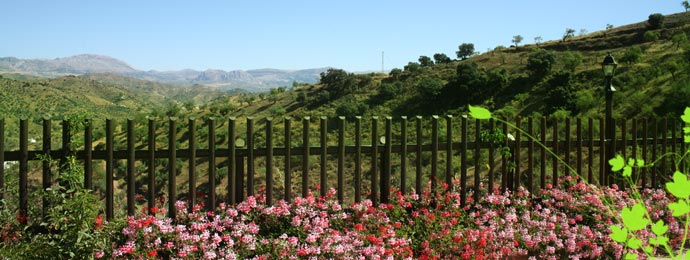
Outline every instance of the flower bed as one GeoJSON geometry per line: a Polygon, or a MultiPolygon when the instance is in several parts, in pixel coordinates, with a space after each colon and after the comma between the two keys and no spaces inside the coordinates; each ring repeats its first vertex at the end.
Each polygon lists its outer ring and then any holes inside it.
{"type": "MultiPolygon", "coordinates": [[[[334,189],[325,198],[297,198],[291,203],[282,201],[267,206],[260,195],[249,198],[235,207],[221,205],[216,213],[202,211],[199,205],[189,213],[184,202],[177,202],[178,218],[174,220],[168,218],[145,215],[130,217],[111,248],[96,251],[96,257],[130,259],[135,258],[232,259],[502,259],[517,255],[530,255],[534,259],[620,259],[624,250],[621,244],[611,241],[609,225],[615,222],[614,213],[603,202],[606,198],[620,209],[635,202],[615,187],[602,189],[566,178],[561,187],[543,189],[540,193],[532,195],[520,187],[515,193],[495,191],[471,206],[460,207],[459,192],[411,194],[404,195],[396,191],[391,204],[374,205],[368,200],[345,208],[333,199],[334,189]]],[[[654,219],[664,219],[668,224],[673,247],[679,245],[683,230],[666,209],[670,197],[662,190],[645,190],[643,194],[654,219]]],[[[652,238],[653,234],[640,232],[641,238],[652,238]]]]}

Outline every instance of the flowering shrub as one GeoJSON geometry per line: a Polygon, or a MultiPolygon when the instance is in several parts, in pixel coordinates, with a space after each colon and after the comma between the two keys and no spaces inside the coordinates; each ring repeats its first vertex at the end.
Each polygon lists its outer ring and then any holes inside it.
{"type": "MultiPolygon", "coordinates": [[[[114,233],[115,223],[110,224],[105,221],[99,211],[98,198],[89,190],[83,188],[83,170],[77,162],[75,157],[69,157],[63,165],[55,183],[48,189],[37,192],[49,206],[44,217],[38,208],[25,214],[15,208],[18,203],[8,203],[8,201],[14,202],[13,192],[3,199],[0,208],[0,222],[2,226],[0,230],[0,258],[5,259],[82,259],[93,254],[95,248],[101,248],[110,245],[109,238],[114,233]]],[[[47,162],[53,162],[48,157],[47,162]]]]}

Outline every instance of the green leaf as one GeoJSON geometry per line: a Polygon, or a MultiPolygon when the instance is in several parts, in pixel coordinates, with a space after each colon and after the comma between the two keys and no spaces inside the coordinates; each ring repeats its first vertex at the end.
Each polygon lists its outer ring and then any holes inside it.
{"type": "Polygon", "coordinates": [[[624,158],[620,155],[617,155],[616,157],[609,160],[608,162],[612,167],[612,171],[620,171],[625,166],[625,162],[624,158]]]}
{"type": "Polygon", "coordinates": [[[481,120],[490,119],[492,116],[490,111],[486,109],[481,107],[477,107],[470,105],[469,106],[470,115],[475,118],[481,120]]]}
{"type": "Polygon", "coordinates": [[[646,246],[644,250],[647,254],[652,254],[654,250],[654,248],[650,246],[646,246]]]}
{"type": "Polygon", "coordinates": [[[636,238],[631,238],[627,243],[627,247],[634,249],[639,249],[642,243],[642,241],[640,239],[636,238]]]}
{"type": "Polygon", "coordinates": [[[686,107],[684,111],[684,113],[681,117],[681,118],[685,123],[689,123],[690,125],[690,107],[686,107]]]}
{"type": "Polygon", "coordinates": [[[690,182],[685,174],[678,171],[676,171],[673,176],[673,182],[667,182],[666,185],[667,190],[676,197],[680,199],[688,199],[690,196],[690,182]]]}
{"type": "Polygon", "coordinates": [[[668,226],[666,226],[663,220],[659,220],[651,226],[652,230],[657,236],[661,236],[667,232],[668,228],[668,226]]]}
{"type": "Polygon", "coordinates": [[[660,236],[656,238],[649,238],[649,243],[653,245],[659,246],[663,246],[667,245],[669,240],[668,237],[662,236],[660,236]]]}
{"type": "Polygon", "coordinates": [[[638,256],[637,254],[631,253],[626,253],[625,257],[623,258],[626,260],[636,260],[638,256]]]}
{"type": "Polygon", "coordinates": [[[680,200],[679,202],[669,203],[668,208],[673,211],[673,216],[676,217],[684,215],[690,212],[690,207],[685,200],[680,200]]]}
{"type": "Polygon", "coordinates": [[[623,169],[623,171],[622,176],[625,177],[630,177],[632,174],[632,167],[628,166],[625,166],[623,169]]]}
{"type": "Polygon", "coordinates": [[[617,242],[622,243],[626,241],[628,236],[628,232],[627,228],[623,227],[620,227],[616,225],[611,225],[610,228],[612,232],[609,236],[613,240],[617,242]]]}
{"type": "Polygon", "coordinates": [[[645,213],[645,208],[641,203],[637,203],[631,208],[627,207],[623,208],[621,214],[623,221],[624,225],[631,231],[640,230],[645,228],[648,224],[649,220],[644,217],[645,213]]]}
{"type": "Polygon", "coordinates": [[[690,127],[683,127],[683,130],[685,134],[690,134],[690,127]]]}
{"type": "Polygon", "coordinates": [[[645,165],[645,161],[642,159],[637,159],[636,162],[636,166],[641,167],[643,167],[645,165]]]}

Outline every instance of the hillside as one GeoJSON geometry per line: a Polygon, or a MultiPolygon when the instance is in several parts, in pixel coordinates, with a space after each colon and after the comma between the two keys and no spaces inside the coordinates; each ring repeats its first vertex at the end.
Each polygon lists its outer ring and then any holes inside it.
{"type": "Polygon", "coordinates": [[[603,113],[604,101],[603,88],[604,80],[601,70],[601,62],[610,51],[619,64],[614,84],[618,90],[614,96],[614,117],[622,118],[678,115],[690,101],[690,44],[687,39],[690,29],[690,13],[680,13],[666,16],[662,28],[649,28],[647,21],[613,28],[584,35],[513,47],[498,46],[492,51],[472,56],[464,60],[431,60],[431,55],[420,57],[420,62],[413,61],[401,69],[394,69],[388,74],[374,74],[358,75],[335,69],[323,74],[319,84],[302,86],[253,97],[239,99],[235,97],[206,105],[211,107],[230,104],[234,110],[230,115],[276,116],[287,115],[291,116],[324,115],[328,116],[383,115],[403,116],[464,113],[468,104],[483,105],[506,117],[538,115],[563,117],[568,116],[585,116],[600,117],[603,113]]]}
{"type": "Polygon", "coordinates": [[[64,58],[48,59],[20,59],[13,57],[0,57],[0,73],[13,73],[45,77],[58,77],[70,75],[99,74],[112,74],[145,80],[177,85],[190,85],[197,84],[224,89],[242,89],[252,91],[265,91],[271,87],[287,86],[295,82],[316,83],[320,72],[326,71],[326,68],[295,70],[262,69],[252,70],[235,70],[229,71],[210,69],[203,71],[198,71],[189,69],[176,71],[158,71],[154,70],[146,71],[138,70],[132,67],[125,62],[108,56],[87,54],[83,54],[64,58]]]}
{"type": "Polygon", "coordinates": [[[44,117],[61,118],[76,115],[102,119],[107,117],[124,118],[152,114],[162,115],[167,111],[172,109],[179,110],[184,106],[188,109],[193,109],[195,105],[234,93],[198,85],[192,86],[175,86],[123,77],[111,74],[91,74],[83,76],[67,76],[56,78],[40,78],[17,74],[5,74],[0,76],[0,114],[7,118],[27,118],[38,119],[44,117]]]}

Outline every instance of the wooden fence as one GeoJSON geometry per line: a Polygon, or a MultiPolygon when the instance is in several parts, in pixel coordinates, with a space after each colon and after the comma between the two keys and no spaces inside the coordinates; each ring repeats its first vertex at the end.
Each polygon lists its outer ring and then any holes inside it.
{"type": "MultiPolygon", "coordinates": [[[[262,189],[269,204],[277,198],[274,189],[274,172],[276,159],[281,159],[284,170],[282,199],[292,200],[293,175],[301,175],[300,195],[306,196],[310,189],[310,166],[314,157],[318,157],[320,194],[324,196],[330,183],[336,183],[337,199],[343,202],[346,170],[354,180],[354,201],[361,201],[365,189],[375,203],[389,201],[392,178],[397,178],[398,190],[406,193],[411,189],[422,191],[428,179],[433,190],[437,190],[439,183],[459,182],[462,204],[472,195],[475,202],[484,191],[500,188],[514,189],[519,184],[531,191],[556,183],[560,176],[576,174],[593,183],[607,185],[616,181],[607,171],[606,147],[627,157],[643,158],[647,162],[669,152],[686,149],[678,122],[665,119],[638,119],[618,121],[612,143],[604,138],[604,121],[597,119],[554,120],[528,118],[511,120],[525,132],[510,130],[506,124],[451,116],[442,117],[434,116],[430,118],[415,117],[354,119],[348,122],[344,117],[333,118],[267,119],[260,120],[264,131],[258,132],[259,124],[251,116],[242,121],[231,118],[220,123],[227,131],[227,137],[218,142],[216,133],[218,120],[203,120],[207,134],[208,148],[198,149],[196,120],[188,119],[186,137],[179,137],[180,122],[175,118],[159,121],[151,119],[137,127],[145,127],[148,131],[145,141],[135,144],[135,122],[130,119],[118,134],[114,120],[105,120],[105,138],[93,139],[93,123],[87,123],[83,132],[84,143],[73,149],[70,121],[62,121],[62,145],[58,150],[51,146],[53,120],[42,120],[42,149],[29,150],[29,120],[19,120],[19,129],[5,129],[5,119],[0,120],[0,164],[18,163],[19,184],[18,191],[20,213],[28,213],[28,178],[30,171],[28,162],[38,160],[42,154],[58,160],[73,154],[84,163],[84,187],[93,189],[94,162],[105,162],[105,212],[108,219],[114,217],[114,191],[115,161],[126,160],[126,208],[129,215],[135,213],[135,177],[145,173],[149,188],[146,197],[149,208],[154,206],[156,188],[155,179],[156,160],[167,160],[167,187],[168,215],[175,217],[174,201],[178,198],[176,165],[179,159],[189,160],[189,188],[186,199],[197,202],[196,159],[208,161],[208,192],[205,203],[210,209],[221,200],[234,204],[262,189]],[[216,187],[216,160],[223,160],[228,170],[226,187],[216,187]],[[5,131],[19,131],[19,149],[6,152],[5,131]],[[487,139],[497,128],[514,136],[498,142],[487,139]],[[265,182],[262,187],[255,187],[258,167],[265,168],[265,182]],[[168,140],[167,149],[158,147],[156,137],[161,131],[168,140]],[[123,134],[127,149],[117,149],[114,137],[123,134]],[[327,172],[328,160],[336,160],[336,172],[327,172]],[[147,171],[138,173],[135,166],[136,161],[147,166],[147,171]],[[540,142],[559,156],[553,156],[535,142],[540,142]],[[299,128],[292,125],[301,123],[301,136],[292,137],[299,128]],[[224,199],[219,199],[217,189],[226,189],[224,199]],[[187,149],[180,148],[179,141],[187,138],[187,149]],[[256,140],[258,134],[264,133],[262,143],[256,140]],[[283,147],[276,147],[277,139],[282,139],[283,147]],[[99,149],[94,149],[94,141],[100,142],[99,149]],[[158,128],[158,124],[167,125],[167,130],[158,128]],[[566,168],[563,161],[572,166],[572,170],[566,168]],[[333,175],[338,180],[328,182],[333,175]],[[346,169],[345,163],[355,166],[346,169]],[[301,145],[292,144],[301,139],[301,145]],[[414,178],[414,184],[405,182],[414,178]],[[255,164],[261,159],[263,166],[255,164]],[[355,140],[345,140],[348,135],[355,140]]],[[[669,160],[662,160],[653,166],[635,172],[643,185],[659,186],[674,169],[669,160]]],[[[43,161],[41,181],[44,189],[51,186],[52,166],[43,161]]],[[[5,188],[5,167],[0,167],[0,187],[5,188]]]]}

